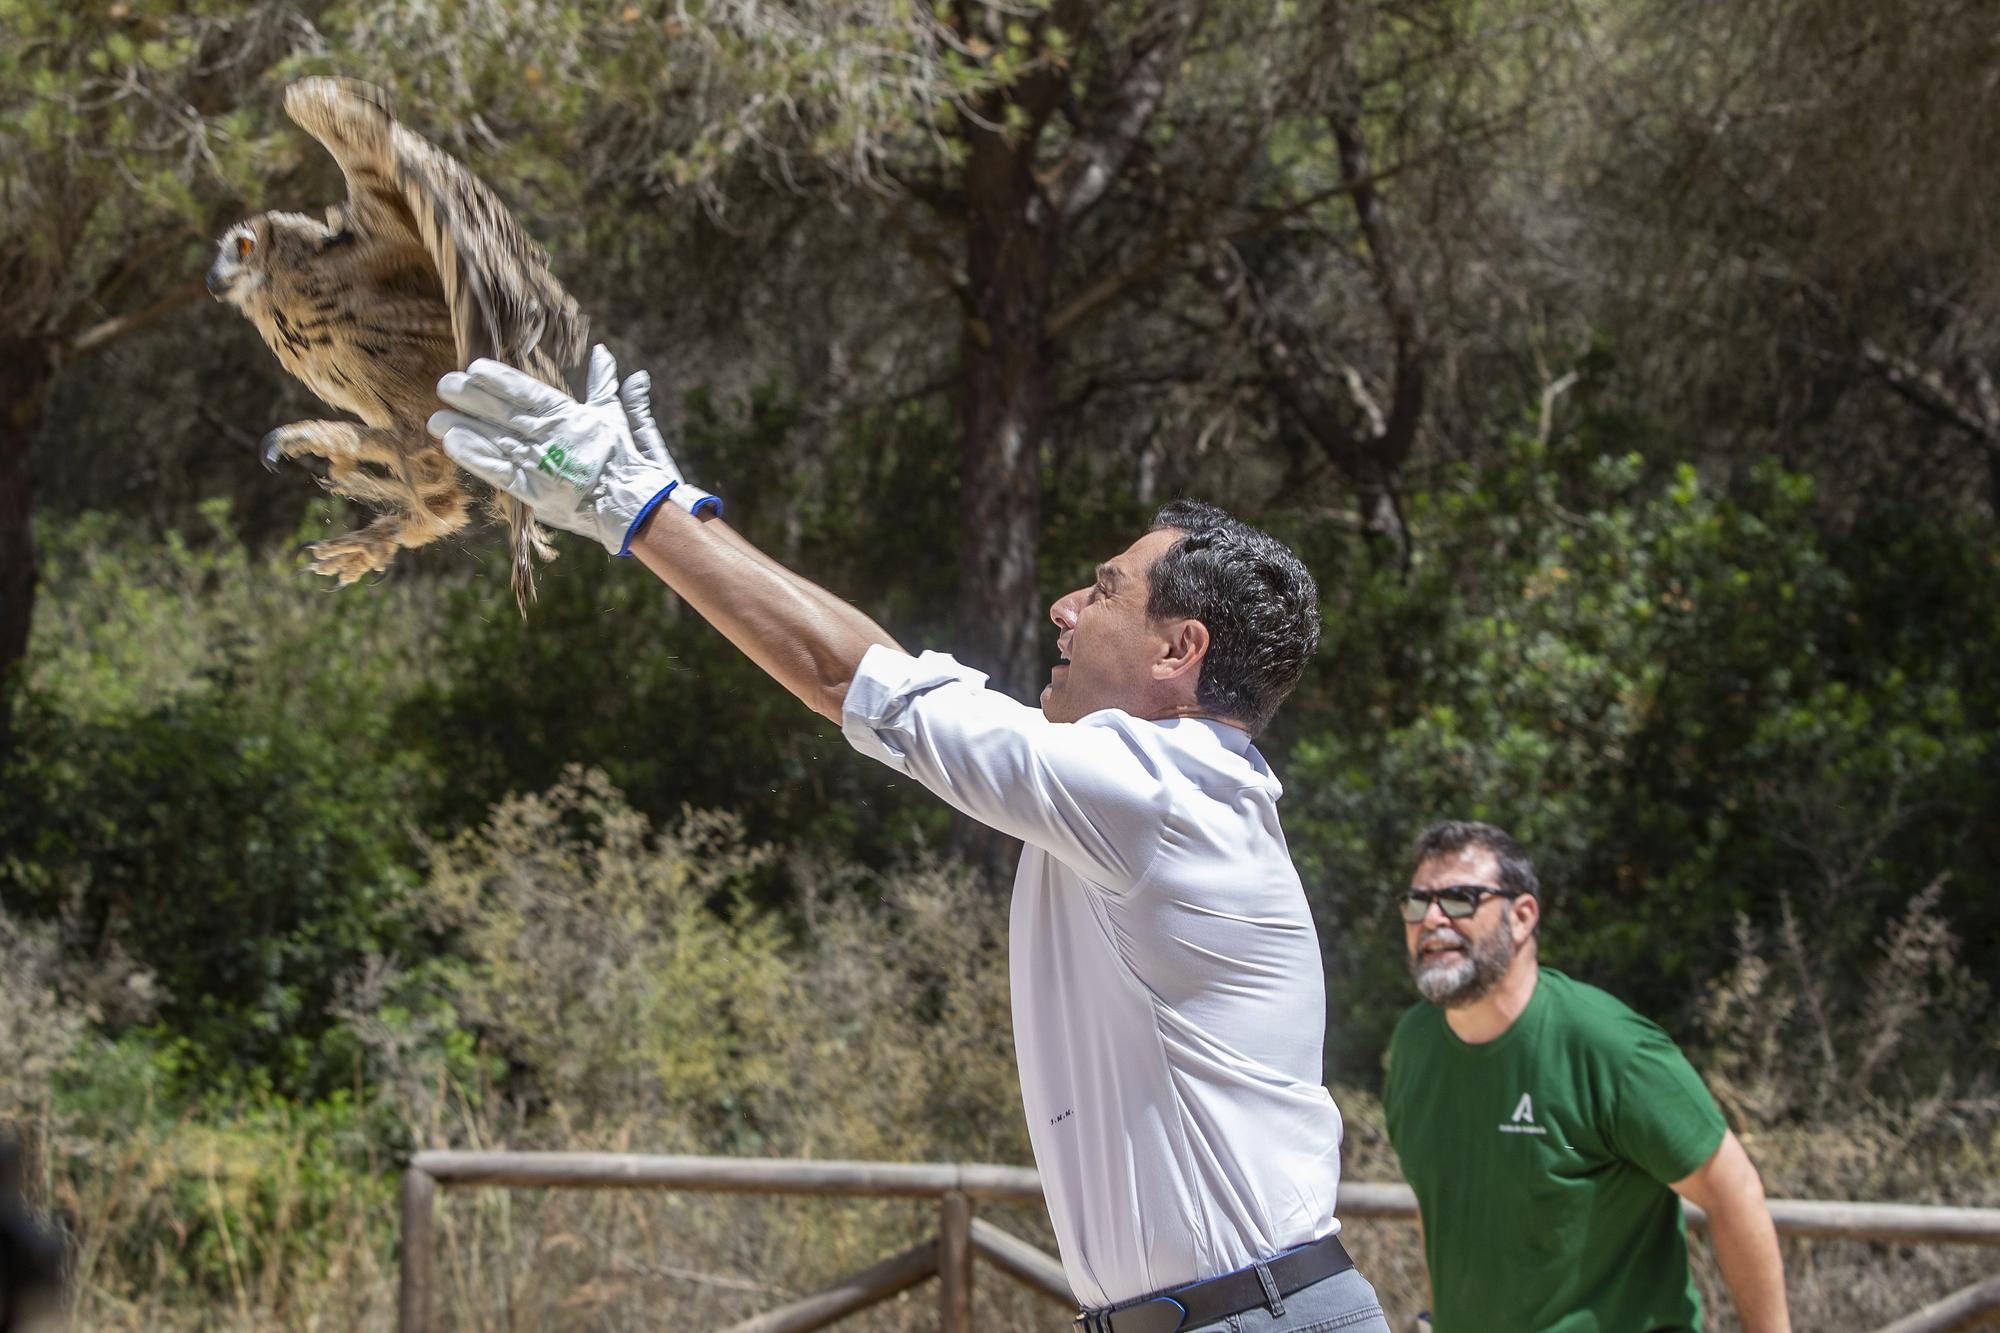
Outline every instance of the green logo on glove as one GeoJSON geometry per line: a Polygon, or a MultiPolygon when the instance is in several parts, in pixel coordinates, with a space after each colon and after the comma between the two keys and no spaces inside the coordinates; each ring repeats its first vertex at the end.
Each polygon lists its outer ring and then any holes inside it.
{"type": "Polygon", "coordinates": [[[569,455],[567,441],[558,440],[547,448],[538,460],[537,469],[568,482],[582,491],[589,483],[589,469],[580,461],[569,455]]]}

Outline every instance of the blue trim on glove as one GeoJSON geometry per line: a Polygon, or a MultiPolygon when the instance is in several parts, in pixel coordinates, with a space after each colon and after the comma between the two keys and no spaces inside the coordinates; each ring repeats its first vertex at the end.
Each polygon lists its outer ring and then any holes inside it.
{"type": "Polygon", "coordinates": [[[711,494],[696,502],[689,512],[696,517],[720,517],[723,512],[723,503],[722,498],[711,494]]]}
{"type": "Polygon", "coordinates": [[[616,555],[621,558],[631,558],[631,543],[639,530],[659,505],[669,497],[680,482],[676,480],[670,482],[661,490],[649,499],[641,509],[628,527],[622,544],[616,555]]]}

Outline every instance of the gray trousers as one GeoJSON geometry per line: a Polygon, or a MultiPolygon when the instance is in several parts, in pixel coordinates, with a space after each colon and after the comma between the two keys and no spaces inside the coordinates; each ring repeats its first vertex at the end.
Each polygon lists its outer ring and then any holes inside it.
{"type": "Polygon", "coordinates": [[[1183,1329],[1180,1333],[1335,1333],[1391,1333],[1372,1285],[1356,1269],[1350,1269],[1283,1297],[1283,1315],[1273,1315],[1266,1307],[1260,1307],[1194,1328],[1183,1329]]]}

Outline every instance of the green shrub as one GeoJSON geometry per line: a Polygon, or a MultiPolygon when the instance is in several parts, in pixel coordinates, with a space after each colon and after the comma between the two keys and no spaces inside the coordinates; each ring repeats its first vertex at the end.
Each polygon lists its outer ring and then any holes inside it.
{"type": "Polygon", "coordinates": [[[120,542],[96,519],[46,533],[47,574],[14,745],[0,781],[0,892],[17,910],[62,924],[67,950],[86,960],[124,951],[158,981],[160,1022],[184,1040],[210,1080],[255,1068],[278,1086],[303,1092],[339,1084],[346,1071],[327,1067],[317,1046],[339,978],[369,951],[408,949],[418,924],[410,908],[415,820],[435,775],[390,734],[387,706],[428,671],[427,588],[415,585],[337,597],[302,581],[284,561],[251,557],[216,508],[207,544],[120,542]]]}
{"type": "MultiPolygon", "coordinates": [[[[1316,533],[1328,628],[1319,666],[1284,713],[1271,745],[1288,788],[1287,829],[1323,922],[1335,983],[1336,1069],[1370,1082],[1390,1023],[1412,999],[1391,903],[1415,831],[1437,817],[1480,817],[1510,828],[1535,854],[1547,892],[1543,957],[1595,980],[1687,1035],[1701,984],[1730,967],[1736,913],[1767,929],[1789,911],[1811,922],[1815,964],[1852,986],[1868,947],[1921,888],[1951,871],[1937,907],[1966,931],[1974,971],[2000,966],[1993,895],[1976,893],[2000,818],[2000,679],[1979,665],[2000,652],[2000,604],[1976,590],[2000,584],[1992,545],[1916,517],[1862,532],[1831,532],[1807,482],[1767,465],[1722,495],[1686,467],[1657,474],[1636,456],[1592,456],[1587,439],[1556,450],[1520,440],[1509,467],[1473,472],[1409,501],[1414,552],[1409,573],[1365,558],[1348,540],[1316,533]]],[[[1964,1031],[1950,1049],[1963,1056],[1987,1039],[1964,1031]]]]}

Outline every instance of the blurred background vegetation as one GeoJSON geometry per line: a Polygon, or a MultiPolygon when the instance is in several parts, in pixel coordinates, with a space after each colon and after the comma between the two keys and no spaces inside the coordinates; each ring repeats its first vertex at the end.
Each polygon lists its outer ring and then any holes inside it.
{"type": "MultiPolygon", "coordinates": [[[[539,238],[625,364],[653,370],[691,476],[727,495],[732,522],[917,645],[948,648],[1026,696],[1054,655],[1041,610],[1176,494],[1209,497],[1296,543],[1321,578],[1328,631],[1317,663],[1262,745],[1287,784],[1287,830],[1323,933],[1331,1007],[1327,1075],[1350,1119],[1350,1176],[1393,1176],[1371,1095],[1389,1027],[1410,999],[1390,899],[1416,828],[1446,814],[1499,821],[1535,849],[1550,890],[1544,956],[1656,1017],[1686,1043],[1780,1194],[1998,1203],[2000,863],[2000,258],[2000,32],[1977,0],[788,0],[355,4],[0,0],[0,1045],[0,1112],[41,1144],[35,1192],[74,1238],[83,1327],[386,1327],[393,1307],[395,1163],[415,1146],[551,1146],[1025,1162],[1007,1030],[1003,890],[933,801],[857,756],[635,566],[569,543],[522,622],[492,529],[404,557],[379,583],[339,591],[300,572],[295,546],[354,520],[302,474],[253,466],[257,438],[316,409],[240,319],[199,292],[212,238],[240,215],[336,199],[333,165],[277,109],[287,79],[333,71],[391,87],[403,118],[489,179],[539,238]]],[[[446,1208],[452,1317],[461,1326],[706,1327],[888,1252],[926,1224],[910,1209],[492,1196],[446,1208]]],[[[1971,1276],[1960,1256],[1818,1244],[1790,1250],[1801,1327],[1870,1328],[1971,1276]]],[[[1355,1233],[1399,1310],[1420,1300],[1409,1235],[1355,1233]]],[[[1052,1321],[1006,1289],[980,1289],[999,1327],[1052,1321]]],[[[880,1328],[923,1327],[922,1301],[874,1315],[880,1328]]]]}

